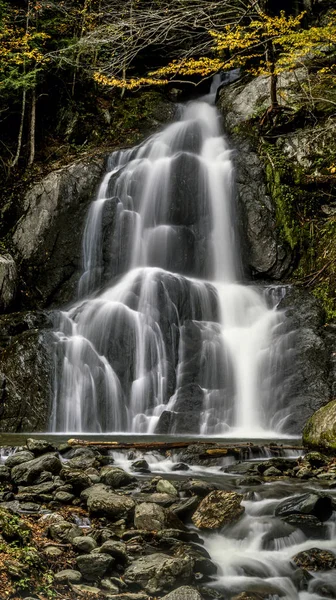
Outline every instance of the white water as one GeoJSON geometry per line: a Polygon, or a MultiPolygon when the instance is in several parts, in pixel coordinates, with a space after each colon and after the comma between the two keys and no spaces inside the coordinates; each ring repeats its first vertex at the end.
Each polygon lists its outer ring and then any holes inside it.
{"type": "Polygon", "coordinates": [[[283,324],[283,317],[274,304],[270,308],[264,294],[251,286],[242,285],[239,249],[235,230],[238,219],[233,202],[233,169],[230,149],[221,131],[217,110],[211,104],[213,93],[201,101],[189,103],[182,109],[181,118],[134,149],[116,152],[109,158],[108,171],[89,213],[83,241],[84,270],[79,286],[79,301],[67,312],[61,312],[58,335],[55,395],[51,426],[52,431],[92,432],[193,433],[247,437],[278,435],[285,429],[287,413],[284,383],[279,384],[283,367],[290,354],[289,339],[283,324]]]}
{"type": "Polygon", "coordinates": [[[296,567],[291,558],[300,552],[314,548],[336,552],[335,536],[336,532],[336,520],[335,513],[325,525],[325,534],[314,540],[310,539],[301,530],[290,527],[274,516],[274,510],[279,501],[278,496],[281,484],[273,486],[274,496],[270,499],[265,499],[256,492],[256,500],[243,502],[246,512],[237,524],[225,527],[220,533],[205,535],[205,546],[218,568],[218,575],[214,586],[233,595],[248,591],[269,593],[269,599],[276,600],[283,598],[290,600],[322,600],[322,598],[334,598],[336,587],[336,570],[315,572],[310,572],[310,579],[304,591],[299,591],[293,580],[296,567]],[[331,590],[331,596],[321,590],[324,586],[331,590]]]}

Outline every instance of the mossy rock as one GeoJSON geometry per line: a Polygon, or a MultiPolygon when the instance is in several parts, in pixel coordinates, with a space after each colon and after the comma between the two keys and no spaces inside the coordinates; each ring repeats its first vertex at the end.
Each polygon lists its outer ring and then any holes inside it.
{"type": "Polygon", "coordinates": [[[24,521],[17,516],[12,514],[8,511],[4,509],[0,509],[0,532],[4,539],[8,542],[14,542],[22,544],[27,544],[31,537],[31,532],[27,525],[24,522],[24,521]]]}
{"type": "Polygon", "coordinates": [[[336,453],[336,400],[333,400],[313,414],[306,424],[303,433],[303,444],[309,448],[317,448],[334,453],[336,453]]]}

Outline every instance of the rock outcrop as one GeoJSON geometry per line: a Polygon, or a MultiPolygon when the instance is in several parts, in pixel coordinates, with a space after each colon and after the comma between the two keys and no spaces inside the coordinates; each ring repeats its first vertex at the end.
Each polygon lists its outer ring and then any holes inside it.
{"type": "Polygon", "coordinates": [[[13,236],[13,243],[16,258],[21,263],[20,274],[26,289],[30,296],[43,307],[52,304],[59,305],[73,300],[77,283],[79,278],[81,265],[82,239],[88,207],[93,198],[104,169],[104,157],[95,159],[83,160],[52,172],[41,181],[30,188],[24,197],[22,215],[15,228],[13,236]]]}
{"type": "Polygon", "coordinates": [[[5,252],[0,252],[0,311],[5,311],[10,308],[15,298],[18,283],[17,278],[17,269],[15,261],[13,257],[9,253],[5,252]]]}

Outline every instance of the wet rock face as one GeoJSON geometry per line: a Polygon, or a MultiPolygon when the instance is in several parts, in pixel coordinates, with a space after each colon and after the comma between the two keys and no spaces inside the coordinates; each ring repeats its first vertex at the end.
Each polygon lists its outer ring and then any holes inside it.
{"type": "Polygon", "coordinates": [[[22,263],[21,275],[31,295],[35,296],[40,305],[45,306],[54,303],[58,304],[68,302],[74,298],[76,285],[80,275],[82,238],[88,206],[100,181],[104,166],[104,158],[86,162],[82,161],[53,172],[29,189],[23,201],[23,215],[17,225],[13,237],[13,242],[18,260],[22,263]]]}
{"type": "Polygon", "coordinates": [[[243,265],[246,271],[256,278],[266,277],[275,280],[281,280],[289,272],[292,261],[291,249],[285,241],[281,239],[277,225],[275,208],[267,191],[265,174],[263,165],[258,155],[251,147],[248,141],[235,138],[234,142],[236,150],[234,157],[236,165],[236,181],[238,201],[238,211],[241,223],[240,232],[243,265]]]}
{"type": "MultiPolygon", "coordinates": [[[[264,108],[269,107],[269,77],[257,77],[249,84],[242,86],[240,82],[224,87],[219,93],[218,106],[223,115],[225,128],[228,134],[232,136],[232,142],[235,149],[234,158],[236,169],[236,186],[238,205],[238,216],[241,224],[240,233],[243,267],[248,273],[257,278],[269,278],[275,280],[281,280],[290,270],[292,263],[292,253],[288,244],[281,238],[277,223],[275,207],[267,190],[265,168],[260,158],[245,134],[237,134],[237,128],[246,123],[264,108]]],[[[287,92],[295,79],[290,73],[288,80],[284,77],[282,83],[287,92]]]]}
{"type": "Polygon", "coordinates": [[[35,329],[26,331],[20,335],[16,336],[13,340],[1,354],[0,379],[0,430],[7,432],[34,431],[47,430],[51,407],[53,378],[54,358],[52,353],[54,340],[53,333],[46,331],[39,331],[35,329]]]}
{"type": "Polygon", "coordinates": [[[15,297],[18,282],[17,279],[17,269],[15,261],[13,257],[8,253],[4,253],[0,252],[0,311],[6,311],[11,305],[15,297]]]}
{"type": "Polygon", "coordinates": [[[286,325],[288,330],[292,331],[293,359],[289,367],[291,372],[287,380],[290,384],[286,390],[286,402],[288,406],[285,429],[288,434],[296,434],[301,432],[308,418],[316,411],[326,404],[331,399],[331,389],[329,375],[330,352],[325,340],[323,327],[324,317],[322,309],[319,303],[313,295],[304,290],[292,286],[286,290],[286,295],[280,303],[279,308],[286,311],[286,325]]]}
{"type": "Polygon", "coordinates": [[[197,528],[202,529],[218,529],[226,524],[237,521],[244,512],[245,508],[241,506],[242,496],[234,492],[226,492],[219,490],[210,493],[200,504],[192,517],[192,521],[197,528]]]}

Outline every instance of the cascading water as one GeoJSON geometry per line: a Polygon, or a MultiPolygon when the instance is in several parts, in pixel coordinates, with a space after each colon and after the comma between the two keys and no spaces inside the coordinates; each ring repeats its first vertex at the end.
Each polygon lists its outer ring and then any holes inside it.
{"type": "Polygon", "coordinates": [[[53,431],[96,432],[201,433],[207,435],[263,436],[272,431],[281,432],[287,416],[285,385],[278,386],[278,376],[291,352],[281,312],[277,311],[275,302],[270,306],[264,294],[251,286],[242,285],[240,260],[234,225],[237,218],[233,201],[233,169],[230,149],[222,134],[213,93],[200,101],[190,103],[181,109],[180,119],[136,148],[113,153],[96,201],[91,205],[84,236],[84,271],[79,284],[79,301],[68,311],[60,314],[57,350],[57,377],[51,427],[53,431]]]}

